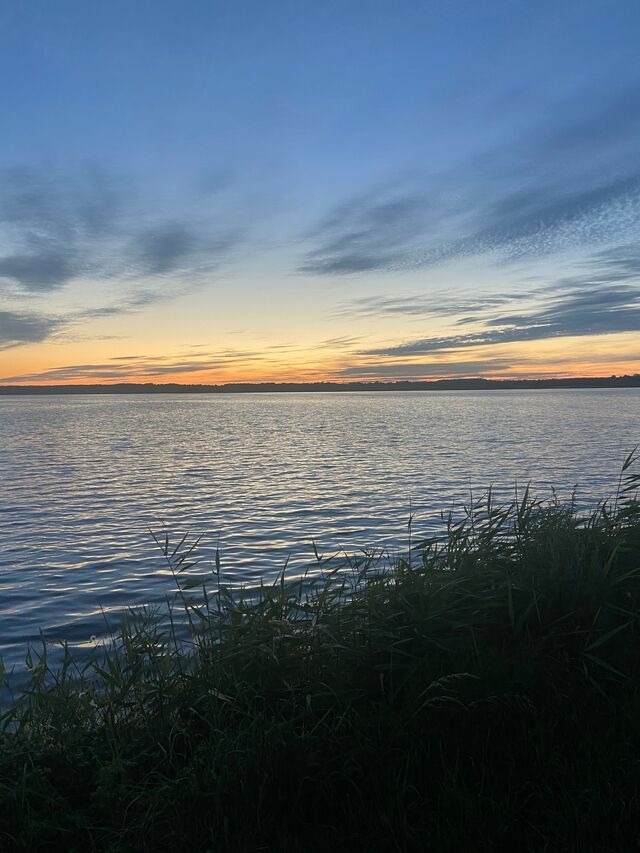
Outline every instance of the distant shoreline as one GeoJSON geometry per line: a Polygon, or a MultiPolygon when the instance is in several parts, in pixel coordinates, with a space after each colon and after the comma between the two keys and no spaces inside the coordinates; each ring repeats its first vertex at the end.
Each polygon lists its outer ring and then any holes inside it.
{"type": "Polygon", "coordinates": [[[219,385],[163,383],[124,383],[77,385],[0,385],[0,396],[21,395],[110,394],[211,393],[270,393],[315,392],[338,393],[360,391],[448,391],[568,389],[625,388],[640,388],[640,374],[603,377],[580,377],[549,379],[496,380],[477,378],[449,380],[381,382],[357,382],[277,383],[273,382],[257,383],[231,383],[219,385]]]}

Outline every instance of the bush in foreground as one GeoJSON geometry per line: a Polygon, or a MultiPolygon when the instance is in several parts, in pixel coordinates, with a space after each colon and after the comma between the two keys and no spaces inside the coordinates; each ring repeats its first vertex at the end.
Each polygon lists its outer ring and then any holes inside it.
{"type": "Polygon", "coordinates": [[[447,523],[444,535],[416,543],[407,556],[393,560],[367,554],[306,581],[281,579],[249,597],[219,586],[219,565],[208,577],[198,574],[193,545],[160,543],[179,587],[180,613],[134,615],[94,660],[80,664],[68,651],[61,667],[48,665],[46,651],[30,658],[31,682],[4,715],[0,742],[0,850],[199,851],[395,851],[430,850],[606,851],[637,850],[640,837],[640,508],[631,455],[624,464],[617,496],[583,519],[572,507],[533,499],[528,492],[508,506],[495,506],[491,493],[447,523]]]}

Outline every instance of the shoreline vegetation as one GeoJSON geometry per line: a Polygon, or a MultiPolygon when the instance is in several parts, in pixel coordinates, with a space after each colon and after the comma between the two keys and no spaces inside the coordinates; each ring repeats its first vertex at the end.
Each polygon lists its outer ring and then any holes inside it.
{"type": "Polygon", "coordinates": [[[322,382],[294,383],[290,382],[230,383],[220,385],[165,383],[124,383],[65,385],[0,385],[0,396],[12,395],[65,394],[142,394],[165,393],[261,393],[308,392],[393,391],[512,390],[603,388],[640,388],[640,374],[618,376],[496,380],[480,378],[448,379],[430,381],[360,382],[322,382]]]}
{"type": "Polygon", "coordinates": [[[346,559],[342,571],[328,570],[318,554],[318,578],[287,580],[286,572],[250,600],[221,586],[219,560],[208,571],[197,559],[197,542],[156,540],[175,577],[177,595],[167,619],[147,611],[133,613],[89,662],[66,650],[62,664],[54,667],[44,651],[28,655],[30,682],[0,716],[0,849],[26,851],[214,851],[291,853],[329,851],[569,851],[583,853],[637,849],[640,828],[640,478],[634,452],[624,462],[616,494],[586,517],[558,501],[538,501],[526,490],[508,504],[496,505],[490,491],[457,514],[443,515],[443,534],[409,544],[406,554],[394,558],[372,553],[346,559]],[[178,623],[188,628],[188,642],[179,637],[178,623]]]}

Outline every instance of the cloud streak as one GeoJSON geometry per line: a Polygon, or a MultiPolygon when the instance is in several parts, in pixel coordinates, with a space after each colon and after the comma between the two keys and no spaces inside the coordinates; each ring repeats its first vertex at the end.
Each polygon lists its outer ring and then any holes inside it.
{"type": "Polygon", "coordinates": [[[51,337],[60,327],[60,320],[37,313],[15,312],[2,310],[0,314],[0,351],[26,344],[39,343],[51,337]]]}
{"type": "Polygon", "coordinates": [[[120,182],[102,170],[85,169],[72,176],[36,169],[13,169],[0,174],[0,232],[5,250],[0,255],[0,277],[20,294],[43,294],[60,289],[71,282],[87,278],[113,280],[165,277],[185,272],[200,273],[218,268],[241,238],[241,231],[192,214],[167,218],[153,208],[151,200],[144,204],[135,189],[120,182]]]}
{"type": "Polygon", "coordinates": [[[343,302],[333,314],[337,317],[366,317],[377,318],[387,315],[394,315],[414,317],[443,316],[454,316],[471,312],[483,312],[496,309],[524,298],[529,298],[530,294],[494,295],[483,295],[453,298],[449,293],[435,292],[428,295],[418,294],[407,296],[376,296],[364,297],[343,302]]]}
{"type": "MultiPolygon", "coordinates": [[[[427,337],[387,347],[370,349],[360,353],[369,356],[416,356],[443,351],[490,345],[547,339],[555,337],[597,335],[638,331],[640,327],[640,253],[634,245],[617,247],[594,254],[579,274],[559,280],[543,290],[528,295],[531,300],[537,300],[537,305],[527,311],[495,314],[491,316],[461,317],[457,323],[463,326],[475,321],[479,327],[473,331],[451,335],[427,337]]],[[[469,307],[463,299],[459,305],[460,312],[469,307]]],[[[446,308],[453,315],[455,306],[453,301],[446,308]]],[[[382,303],[382,311],[388,308],[382,303]]]]}
{"type": "Polygon", "coordinates": [[[104,362],[66,365],[38,372],[16,376],[3,377],[0,381],[13,383],[28,382],[57,383],[84,380],[123,382],[132,381],[149,381],[180,374],[214,373],[234,366],[247,365],[260,358],[261,354],[257,352],[225,349],[214,353],[206,353],[194,358],[178,354],[171,356],[152,356],[130,355],[114,357],[104,362]]]}
{"type": "Polygon", "coordinates": [[[586,114],[571,104],[563,104],[563,112],[506,145],[472,158],[448,173],[434,176],[424,183],[421,193],[402,187],[358,196],[336,207],[306,238],[311,245],[298,267],[302,273],[336,276],[367,272],[417,269],[493,252],[506,262],[547,255],[576,246],[606,245],[608,241],[631,239],[640,226],[640,96],[635,85],[613,97],[609,93],[586,114]]]}
{"type": "Polygon", "coordinates": [[[371,379],[391,380],[424,379],[444,377],[472,378],[494,374],[501,375],[510,370],[512,366],[512,360],[497,358],[484,359],[461,362],[452,361],[430,362],[397,362],[379,361],[345,367],[333,372],[333,378],[366,380],[371,379]]]}
{"type": "Polygon", "coordinates": [[[422,232],[430,209],[429,201],[414,195],[403,196],[393,193],[375,194],[352,200],[336,208],[309,236],[318,242],[317,247],[309,251],[299,269],[301,273],[324,274],[348,274],[383,269],[397,264],[401,258],[401,249],[422,232]]]}

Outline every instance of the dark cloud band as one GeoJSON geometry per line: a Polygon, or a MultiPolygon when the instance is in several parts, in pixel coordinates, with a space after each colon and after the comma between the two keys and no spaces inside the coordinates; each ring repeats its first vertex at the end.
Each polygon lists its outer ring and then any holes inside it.
{"type": "Polygon", "coordinates": [[[8,311],[0,311],[0,349],[6,349],[26,344],[39,343],[47,339],[59,328],[60,324],[58,319],[39,314],[8,311]]]}
{"type": "Polygon", "coordinates": [[[0,256],[0,276],[23,293],[44,293],[56,290],[75,280],[86,278],[123,281],[158,276],[165,277],[187,272],[194,276],[217,268],[240,240],[240,230],[191,213],[178,217],[167,217],[147,199],[146,205],[141,202],[138,191],[130,185],[126,187],[114,177],[101,170],[85,169],[72,176],[46,172],[41,169],[7,171],[0,175],[0,229],[6,249],[0,256]]]}
{"type": "MultiPolygon", "coordinates": [[[[528,311],[491,313],[473,317],[465,316],[458,320],[459,325],[477,324],[475,331],[456,335],[427,337],[389,347],[367,350],[363,354],[370,356],[414,356],[446,350],[455,350],[473,347],[554,338],[632,332],[640,331],[640,252],[635,245],[617,247],[597,253],[584,263],[580,273],[560,280],[542,290],[519,295],[519,299],[526,298],[537,306],[528,311]]],[[[455,300],[449,300],[446,311],[455,317],[455,300]]],[[[468,302],[462,299],[458,307],[459,314],[468,309],[468,302]]],[[[430,313],[425,305],[422,314],[440,314],[436,305],[430,313]]],[[[390,309],[384,302],[380,305],[382,311],[390,309]]],[[[502,303],[506,305],[510,300],[507,296],[502,303]]],[[[517,300],[513,300],[513,307],[517,307],[517,300]]]]}

